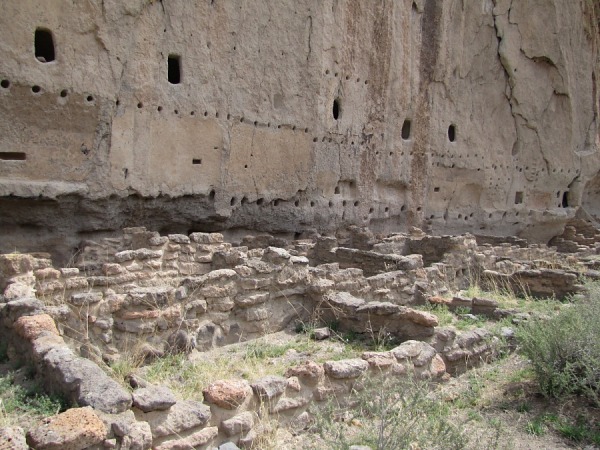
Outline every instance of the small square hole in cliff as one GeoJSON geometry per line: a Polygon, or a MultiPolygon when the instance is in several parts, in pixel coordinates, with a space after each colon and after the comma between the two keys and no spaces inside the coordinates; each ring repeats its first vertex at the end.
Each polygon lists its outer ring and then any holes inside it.
{"type": "Polygon", "coordinates": [[[448,138],[450,142],[455,142],[456,140],[456,126],[454,125],[450,125],[448,129],[448,138]]]}
{"type": "Polygon", "coordinates": [[[168,79],[169,83],[174,84],[181,84],[181,58],[179,55],[171,54],[168,58],[168,79]]]}
{"type": "Polygon", "coordinates": [[[401,132],[401,136],[403,140],[406,140],[410,139],[411,127],[411,121],[407,119],[406,119],[403,124],[401,132]]]}
{"type": "Polygon", "coordinates": [[[7,161],[22,161],[26,160],[26,154],[22,152],[0,152],[0,160],[7,161]]]}
{"type": "Polygon", "coordinates": [[[52,34],[49,30],[41,28],[37,28],[35,31],[34,42],[34,48],[35,56],[37,60],[43,63],[47,63],[55,60],[55,53],[54,40],[52,34]]]}
{"type": "Polygon", "coordinates": [[[515,194],[515,204],[522,204],[523,202],[523,192],[521,191],[517,191],[515,194]]]}

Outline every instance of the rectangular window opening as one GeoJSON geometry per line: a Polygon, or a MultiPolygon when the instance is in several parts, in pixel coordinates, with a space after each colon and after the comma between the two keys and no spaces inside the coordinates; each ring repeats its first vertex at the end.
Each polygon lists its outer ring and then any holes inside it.
{"type": "Polygon", "coordinates": [[[180,84],[181,80],[181,56],[172,54],[168,58],[168,79],[169,83],[174,84],[180,84]]]}
{"type": "Polygon", "coordinates": [[[521,191],[519,191],[515,193],[515,204],[522,204],[523,202],[523,192],[521,191]]]}
{"type": "Polygon", "coordinates": [[[410,138],[411,126],[411,121],[407,119],[406,119],[403,124],[401,131],[401,136],[403,140],[407,140],[410,138]]]}
{"type": "Polygon", "coordinates": [[[198,165],[202,164],[202,160],[200,159],[193,159],[191,164],[198,165]]]}
{"type": "Polygon", "coordinates": [[[569,191],[566,191],[563,193],[562,202],[561,204],[563,208],[565,208],[569,207],[569,191]]]}
{"type": "Polygon", "coordinates": [[[23,152],[0,152],[0,160],[11,161],[22,161],[26,160],[26,154],[23,152]]]}
{"type": "Polygon", "coordinates": [[[52,34],[49,30],[41,28],[37,28],[35,31],[34,42],[34,46],[35,56],[37,60],[43,63],[47,63],[55,60],[55,54],[54,43],[52,34]]]}

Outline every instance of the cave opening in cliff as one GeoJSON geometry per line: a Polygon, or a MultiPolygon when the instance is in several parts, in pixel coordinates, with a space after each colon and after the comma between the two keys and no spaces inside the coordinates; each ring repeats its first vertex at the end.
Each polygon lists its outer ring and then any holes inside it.
{"type": "Polygon", "coordinates": [[[410,138],[411,126],[411,121],[407,119],[406,119],[403,124],[401,132],[401,136],[403,140],[407,140],[410,138]]]}
{"type": "Polygon", "coordinates": [[[456,126],[454,125],[450,125],[448,129],[448,138],[450,142],[455,142],[456,138],[456,126]]]}
{"type": "Polygon", "coordinates": [[[168,79],[169,83],[174,84],[180,84],[181,80],[181,57],[178,55],[172,54],[168,56],[168,79]]]}
{"type": "Polygon", "coordinates": [[[569,207],[568,195],[569,191],[565,191],[563,194],[562,199],[562,203],[561,203],[563,208],[569,207]]]}
{"type": "Polygon", "coordinates": [[[51,62],[55,60],[55,53],[54,42],[52,34],[49,30],[41,28],[37,28],[35,31],[34,42],[34,46],[35,56],[37,60],[43,63],[51,62]]]}
{"type": "Polygon", "coordinates": [[[341,102],[339,98],[336,98],[333,103],[332,113],[335,120],[338,120],[341,114],[341,102]]]}

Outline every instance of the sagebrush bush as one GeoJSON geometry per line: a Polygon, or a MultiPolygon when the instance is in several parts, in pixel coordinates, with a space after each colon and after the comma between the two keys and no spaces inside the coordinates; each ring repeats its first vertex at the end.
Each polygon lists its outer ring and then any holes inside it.
{"type": "Polygon", "coordinates": [[[425,449],[464,449],[468,441],[466,434],[450,419],[448,406],[443,402],[432,397],[428,384],[412,379],[392,377],[379,377],[362,380],[360,391],[354,391],[347,400],[351,404],[341,403],[334,398],[321,405],[315,406],[313,412],[315,419],[312,430],[318,433],[330,449],[346,450],[353,445],[366,445],[378,450],[418,448],[425,449]]]}
{"type": "Polygon", "coordinates": [[[583,395],[594,403],[600,406],[600,283],[588,284],[589,297],[574,303],[570,307],[564,308],[555,316],[548,319],[539,318],[530,321],[519,329],[518,338],[521,351],[530,360],[542,393],[549,397],[560,397],[571,394],[583,395]]]}

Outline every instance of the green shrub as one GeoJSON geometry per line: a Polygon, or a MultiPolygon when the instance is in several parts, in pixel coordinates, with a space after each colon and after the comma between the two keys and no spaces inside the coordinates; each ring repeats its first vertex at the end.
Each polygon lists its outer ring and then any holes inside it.
{"type": "Polygon", "coordinates": [[[531,320],[518,330],[518,339],[522,353],[530,360],[542,393],[548,397],[560,397],[571,394],[583,395],[594,403],[600,406],[600,285],[596,283],[589,286],[589,299],[580,301],[562,309],[555,317],[531,320]]]}
{"type": "Polygon", "coordinates": [[[353,445],[366,445],[379,450],[414,448],[431,449],[463,449],[467,443],[467,437],[449,417],[450,410],[443,402],[432,397],[427,383],[409,379],[401,379],[394,377],[380,377],[363,380],[360,391],[353,391],[350,405],[340,403],[334,398],[321,405],[314,406],[314,429],[326,443],[328,449],[347,449],[353,445]]]}
{"type": "Polygon", "coordinates": [[[28,388],[15,383],[15,376],[11,373],[0,375],[0,427],[18,424],[21,426],[25,426],[27,422],[41,418],[53,415],[65,410],[68,406],[65,400],[57,396],[52,396],[45,394],[39,386],[28,381],[28,388]]]}

